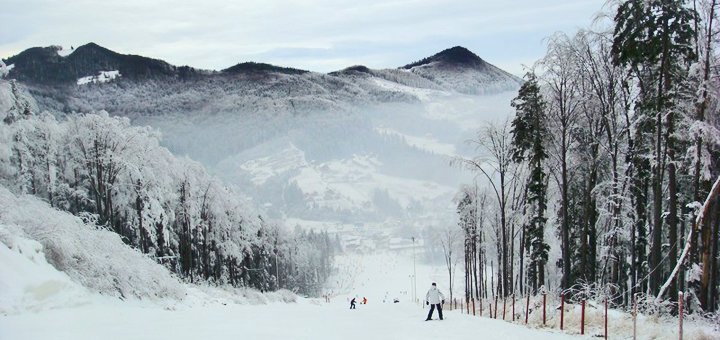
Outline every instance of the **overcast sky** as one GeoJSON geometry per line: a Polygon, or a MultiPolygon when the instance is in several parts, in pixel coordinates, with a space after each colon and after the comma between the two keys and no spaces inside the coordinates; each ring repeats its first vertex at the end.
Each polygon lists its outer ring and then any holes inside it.
{"type": "Polygon", "coordinates": [[[165,60],[172,64],[219,70],[244,61],[263,62],[321,72],[327,72],[358,64],[376,68],[395,68],[457,45],[464,46],[491,63],[516,74],[523,74],[523,64],[530,65],[544,53],[544,38],[558,31],[571,33],[592,23],[593,19],[604,7],[605,0],[463,0],[456,1],[431,0],[238,0],[123,0],[3,0],[0,11],[0,57],[7,58],[29,47],[55,45],[78,46],[91,41],[122,54],[136,54],[165,60]]]}

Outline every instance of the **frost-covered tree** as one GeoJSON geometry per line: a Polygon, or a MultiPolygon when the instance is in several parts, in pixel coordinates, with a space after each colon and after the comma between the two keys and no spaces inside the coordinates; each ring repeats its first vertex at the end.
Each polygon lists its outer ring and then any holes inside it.
{"type": "MultiPolygon", "coordinates": [[[[677,94],[688,65],[695,57],[694,43],[695,33],[693,23],[696,16],[692,9],[685,7],[685,1],[656,0],[650,1],[630,0],[622,3],[618,8],[615,18],[615,25],[613,49],[614,60],[619,65],[627,66],[633,70],[640,86],[640,98],[637,107],[639,116],[649,120],[654,118],[653,125],[647,127],[653,147],[652,172],[651,183],[653,199],[652,212],[652,240],[649,260],[650,274],[649,287],[651,292],[657,293],[663,272],[662,253],[661,248],[664,224],[667,224],[670,248],[669,255],[669,263],[672,267],[677,260],[678,232],[679,215],[678,208],[678,182],[676,165],[677,157],[676,124],[679,119],[677,94]],[[667,171],[669,197],[664,210],[663,203],[665,194],[662,189],[667,171]],[[667,209],[667,218],[663,222],[663,213],[667,209]]],[[[670,292],[674,298],[677,294],[677,286],[673,285],[670,292]]]]}
{"type": "Polygon", "coordinates": [[[547,207],[547,182],[545,164],[547,157],[547,140],[548,136],[546,106],[537,78],[534,73],[530,72],[526,74],[526,81],[521,87],[516,98],[512,101],[512,105],[516,110],[516,115],[512,123],[512,132],[513,157],[516,162],[527,162],[530,172],[528,180],[526,204],[529,216],[525,226],[525,247],[530,258],[528,266],[528,281],[534,292],[545,285],[545,266],[547,262],[549,246],[544,239],[545,226],[547,221],[546,213],[547,207]]]}
{"type": "Polygon", "coordinates": [[[0,60],[0,78],[2,78],[6,77],[9,73],[9,71],[6,64],[5,64],[3,60],[0,60]]]}
{"type": "Polygon", "coordinates": [[[208,282],[254,287],[262,290],[289,288],[308,294],[316,294],[331,270],[334,253],[337,247],[326,234],[302,234],[284,235],[282,227],[267,222],[242,201],[240,194],[229,189],[208,174],[200,164],[185,158],[177,158],[159,144],[159,133],[147,127],[132,126],[127,118],[116,118],[102,112],[98,114],[71,115],[59,122],[50,114],[23,115],[0,126],[0,170],[0,183],[18,192],[36,195],[57,208],[80,216],[87,222],[117,233],[125,243],[150,256],[191,282],[208,282]],[[286,280],[279,280],[279,274],[285,274],[286,280]],[[303,267],[294,261],[305,261],[303,267]],[[302,269],[294,274],[291,268],[302,269]]]}
{"type": "Polygon", "coordinates": [[[463,234],[464,261],[465,277],[465,296],[466,304],[472,299],[476,299],[480,297],[480,287],[479,282],[483,278],[478,276],[478,267],[480,259],[479,246],[482,241],[482,232],[478,228],[478,206],[476,202],[477,196],[471,187],[463,187],[456,196],[455,200],[457,205],[458,221],[459,227],[463,234]]]}

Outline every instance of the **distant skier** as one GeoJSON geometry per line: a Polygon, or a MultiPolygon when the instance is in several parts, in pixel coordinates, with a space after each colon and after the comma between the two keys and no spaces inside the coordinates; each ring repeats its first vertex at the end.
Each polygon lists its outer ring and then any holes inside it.
{"type": "Polygon", "coordinates": [[[431,287],[428,291],[426,295],[426,304],[432,306],[425,321],[428,321],[432,319],[432,315],[436,307],[438,309],[439,319],[443,320],[442,308],[442,304],[444,304],[444,296],[437,288],[436,283],[433,282],[431,287]]]}
{"type": "Polygon", "coordinates": [[[351,302],[350,309],[356,309],[356,299],[354,298],[352,298],[351,302]]]}
{"type": "Polygon", "coordinates": [[[363,299],[363,303],[364,305],[367,304],[367,299],[365,296],[363,299]]]}

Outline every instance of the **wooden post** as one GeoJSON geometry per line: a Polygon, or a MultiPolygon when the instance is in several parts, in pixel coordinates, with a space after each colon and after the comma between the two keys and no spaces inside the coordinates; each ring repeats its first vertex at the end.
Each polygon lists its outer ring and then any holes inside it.
{"type": "Polygon", "coordinates": [[[581,305],[582,303],[581,312],[581,335],[584,335],[584,331],[585,313],[585,306],[586,302],[583,298],[581,305]]]}
{"type": "Polygon", "coordinates": [[[546,323],[546,297],[547,295],[544,291],[543,294],[543,324],[545,327],[546,323]]]}
{"type": "Polygon", "coordinates": [[[463,304],[462,299],[460,303],[460,308],[461,314],[462,314],[464,307],[463,309],[463,304]]]}
{"type": "Polygon", "coordinates": [[[604,327],[604,331],[605,339],[609,338],[608,337],[608,299],[606,296],[605,301],[605,312],[604,327]]]}
{"type": "Polygon", "coordinates": [[[529,305],[530,296],[528,295],[527,297],[526,308],[525,322],[527,325],[528,321],[529,305]]]}
{"type": "Polygon", "coordinates": [[[514,323],[515,319],[515,296],[516,295],[512,294],[512,300],[513,298],[512,305],[512,320],[514,323]]]}
{"type": "Polygon", "coordinates": [[[564,326],[564,293],[561,293],[561,305],[560,324],[560,330],[563,330],[564,326]]]}
{"type": "Polygon", "coordinates": [[[498,298],[496,294],[495,299],[495,304],[494,308],[495,312],[494,314],[494,318],[497,319],[498,307],[498,298]]]}
{"type": "Polygon", "coordinates": [[[457,309],[457,298],[454,298],[453,301],[453,309],[457,309]]]}
{"type": "Polygon", "coordinates": [[[472,311],[474,317],[476,314],[475,305],[475,301],[474,297],[470,300],[472,300],[472,311]]]}
{"type": "Polygon", "coordinates": [[[479,302],[480,312],[480,316],[483,316],[483,309],[482,298],[481,296],[479,302]]]}
{"type": "Polygon", "coordinates": [[[679,339],[682,340],[683,338],[683,310],[684,294],[681,290],[678,294],[678,307],[679,315],[678,313],[679,319],[679,339]]]}

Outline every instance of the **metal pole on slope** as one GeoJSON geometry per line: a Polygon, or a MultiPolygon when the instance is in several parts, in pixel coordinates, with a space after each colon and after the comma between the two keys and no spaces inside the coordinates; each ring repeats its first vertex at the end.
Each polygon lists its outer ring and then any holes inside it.
{"type": "Polygon", "coordinates": [[[417,302],[417,292],[416,273],[416,269],[415,242],[415,238],[413,235],[412,239],[413,245],[413,298],[415,302],[416,304],[417,302]]]}
{"type": "MultiPolygon", "coordinates": [[[[413,292],[412,294],[413,284],[413,277],[412,275],[408,275],[408,277],[410,280],[411,299],[413,299],[413,304],[414,302],[415,304],[414,299],[412,296],[413,292]]],[[[423,309],[424,309],[425,305],[423,304],[421,304],[423,309]]]]}

